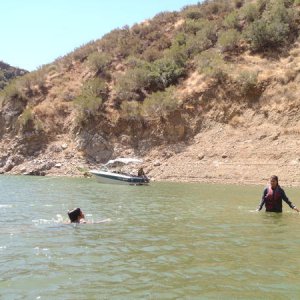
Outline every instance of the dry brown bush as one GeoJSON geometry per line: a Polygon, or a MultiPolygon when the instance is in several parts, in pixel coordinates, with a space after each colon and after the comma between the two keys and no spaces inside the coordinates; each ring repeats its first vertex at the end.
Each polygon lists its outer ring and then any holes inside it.
{"type": "Polygon", "coordinates": [[[34,111],[33,111],[36,116],[38,116],[39,119],[44,120],[54,121],[56,116],[56,110],[53,104],[51,103],[45,102],[43,102],[34,107],[34,111]]]}
{"type": "Polygon", "coordinates": [[[298,126],[294,126],[296,127],[292,127],[286,128],[284,129],[283,132],[285,135],[300,135],[300,127],[298,126]]]}
{"type": "Polygon", "coordinates": [[[134,119],[139,118],[141,117],[141,113],[142,107],[141,103],[134,101],[124,101],[123,103],[122,101],[121,107],[120,116],[127,119],[134,119]]]}

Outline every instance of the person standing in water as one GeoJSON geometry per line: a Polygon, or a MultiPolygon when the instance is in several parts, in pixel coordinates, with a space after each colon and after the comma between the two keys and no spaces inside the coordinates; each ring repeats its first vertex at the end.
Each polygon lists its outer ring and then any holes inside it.
{"type": "Polygon", "coordinates": [[[274,175],[270,177],[270,185],[265,188],[263,192],[262,198],[259,206],[256,211],[260,211],[265,204],[266,212],[274,212],[281,213],[282,211],[282,200],[284,200],[290,207],[298,212],[300,212],[296,206],[289,200],[284,191],[279,185],[278,182],[278,177],[274,175]]]}

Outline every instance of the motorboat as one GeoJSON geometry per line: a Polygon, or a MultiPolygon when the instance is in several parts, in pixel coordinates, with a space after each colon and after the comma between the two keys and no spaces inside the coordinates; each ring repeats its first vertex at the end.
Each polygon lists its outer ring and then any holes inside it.
{"type": "Polygon", "coordinates": [[[117,184],[134,185],[149,185],[149,179],[146,175],[139,176],[117,170],[110,170],[114,166],[122,166],[130,164],[140,164],[144,161],[134,158],[118,158],[113,160],[110,160],[105,164],[98,170],[95,169],[90,171],[90,172],[97,181],[103,183],[117,184]]]}

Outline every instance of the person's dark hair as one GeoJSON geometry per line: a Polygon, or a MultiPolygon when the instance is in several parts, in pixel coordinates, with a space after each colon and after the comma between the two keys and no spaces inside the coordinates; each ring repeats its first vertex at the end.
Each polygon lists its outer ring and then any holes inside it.
{"type": "Polygon", "coordinates": [[[70,219],[71,222],[77,222],[78,218],[79,217],[81,213],[81,209],[79,208],[77,208],[71,211],[68,211],[68,215],[70,219]]]}
{"type": "Polygon", "coordinates": [[[278,184],[278,176],[274,175],[272,175],[270,179],[272,180],[276,180],[278,184]]]}

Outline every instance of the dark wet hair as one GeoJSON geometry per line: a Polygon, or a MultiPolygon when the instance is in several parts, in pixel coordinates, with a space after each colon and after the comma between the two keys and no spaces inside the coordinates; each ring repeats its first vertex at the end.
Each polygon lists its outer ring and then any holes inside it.
{"type": "Polygon", "coordinates": [[[272,180],[276,180],[278,184],[278,176],[274,175],[272,175],[270,179],[272,180]]]}
{"type": "Polygon", "coordinates": [[[71,222],[77,222],[78,218],[79,217],[81,213],[81,209],[79,208],[77,208],[71,211],[68,211],[68,215],[70,219],[71,222]]]}

